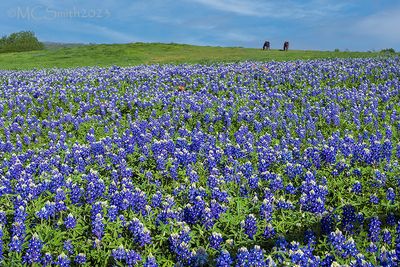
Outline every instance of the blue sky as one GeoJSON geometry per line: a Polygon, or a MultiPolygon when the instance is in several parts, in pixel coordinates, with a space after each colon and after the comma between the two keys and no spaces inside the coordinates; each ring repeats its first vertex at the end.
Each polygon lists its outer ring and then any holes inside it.
{"type": "Polygon", "coordinates": [[[82,1],[74,0],[14,0],[0,2],[0,34],[4,35],[21,30],[33,30],[41,41],[92,43],[171,42],[201,45],[228,46],[261,47],[264,40],[270,40],[272,48],[280,48],[285,40],[290,41],[290,49],[332,50],[336,48],[343,50],[347,49],[357,51],[380,50],[384,48],[400,49],[400,0],[298,0],[153,0],[106,0],[102,1],[90,0],[82,1]]]}

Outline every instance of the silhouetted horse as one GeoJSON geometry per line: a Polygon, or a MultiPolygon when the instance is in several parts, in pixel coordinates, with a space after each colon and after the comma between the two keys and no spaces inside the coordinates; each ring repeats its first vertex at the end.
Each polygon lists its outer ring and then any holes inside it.
{"type": "Polygon", "coordinates": [[[263,50],[269,50],[270,48],[270,42],[269,41],[265,41],[263,46],[263,50]]]}
{"type": "Polygon", "coordinates": [[[284,43],[283,49],[284,51],[288,51],[289,47],[289,43],[290,42],[286,41],[284,43]]]}

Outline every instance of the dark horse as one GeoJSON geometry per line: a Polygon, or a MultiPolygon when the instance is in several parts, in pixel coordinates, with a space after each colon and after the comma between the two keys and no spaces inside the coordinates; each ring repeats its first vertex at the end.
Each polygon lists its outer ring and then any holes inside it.
{"type": "Polygon", "coordinates": [[[289,47],[289,43],[290,42],[286,41],[284,43],[283,49],[284,51],[288,51],[289,47]]]}
{"type": "Polygon", "coordinates": [[[270,42],[269,41],[265,41],[263,46],[263,50],[269,50],[270,48],[270,42]]]}

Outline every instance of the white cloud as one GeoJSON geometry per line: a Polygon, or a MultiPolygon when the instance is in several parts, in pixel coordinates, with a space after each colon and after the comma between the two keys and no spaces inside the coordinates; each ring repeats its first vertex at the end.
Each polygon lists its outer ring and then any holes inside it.
{"type": "Polygon", "coordinates": [[[210,19],[204,20],[203,18],[187,17],[175,18],[177,17],[160,16],[154,15],[150,15],[145,17],[148,20],[161,24],[165,24],[182,27],[186,27],[191,29],[204,30],[210,30],[215,29],[220,22],[224,20],[218,17],[210,19]]]}
{"type": "Polygon", "coordinates": [[[347,4],[338,2],[334,4],[321,0],[315,0],[306,2],[302,2],[290,0],[274,1],[248,0],[194,0],[192,1],[216,10],[238,14],[238,15],[251,16],[275,18],[291,18],[295,19],[304,18],[308,18],[313,19],[327,15],[327,14],[332,15],[341,11],[347,4]]]}
{"type": "Polygon", "coordinates": [[[148,20],[163,24],[169,24],[180,25],[184,23],[184,20],[180,18],[172,17],[162,16],[154,15],[153,15],[146,16],[146,20],[147,18],[148,20]]]}
{"type": "Polygon", "coordinates": [[[81,24],[79,29],[77,30],[81,33],[86,33],[91,34],[95,33],[95,35],[101,36],[104,38],[111,40],[116,43],[126,43],[140,41],[144,41],[142,37],[137,37],[127,33],[119,31],[103,26],[96,25],[92,24],[81,24]]]}
{"type": "Polygon", "coordinates": [[[356,22],[354,27],[351,28],[353,32],[359,35],[369,36],[373,38],[378,38],[382,41],[380,43],[387,42],[393,45],[397,43],[397,46],[400,46],[400,7],[389,10],[383,11],[366,17],[356,22]]]}
{"type": "Polygon", "coordinates": [[[235,13],[243,15],[258,16],[263,16],[263,14],[260,10],[261,6],[259,3],[255,2],[251,2],[236,0],[195,0],[193,1],[215,9],[223,11],[235,13]]]}
{"type": "Polygon", "coordinates": [[[231,32],[227,32],[222,35],[221,35],[223,39],[228,41],[243,42],[252,42],[259,39],[259,37],[254,35],[248,34],[242,32],[236,31],[229,31],[231,32]]]}
{"type": "Polygon", "coordinates": [[[149,41],[142,37],[137,36],[121,31],[110,28],[109,27],[85,22],[68,20],[63,23],[57,23],[53,28],[63,32],[68,32],[70,36],[76,36],[72,38],[62,39],[52,39],[52,36],[45,36],[45,41],[51,41],[74,42],[99,42],[98,40],[105,40],[100,42],[113,43],[127,43],[140,41],[143,42],[149,41]]]}

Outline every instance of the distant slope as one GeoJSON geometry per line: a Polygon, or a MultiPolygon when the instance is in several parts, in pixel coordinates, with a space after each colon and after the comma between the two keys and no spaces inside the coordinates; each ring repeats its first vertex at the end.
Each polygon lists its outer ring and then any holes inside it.
{"type": "Polygon", "coordinates": [[[157,63],[161,64],[172,63],[199,63],[232,62],[250,60],[265,61],[278,60],[276,61],[303,59],[329,58],[336,57],[373,57],[379,55],[379,53],[364,52],[341,52],[319,51],[309,51],[291,50],[287,52],[277,50],[263,51],[259,49],[250,48],[198,46],[179,44],[143,43],[131,43],[129,44],[112,44],[90,45],[74,45],[67,47],[61,47],[39,51],[0,54],[0,69],[21,69],[44,68],[60,67],[64,68],[86,66],[109,66],[114,65],[125,66],[143,64],[153,64],[157,63]]]}
{"type": "Polygon", "coordinates": [[[43,42],[44,45],[46,49],[50,49],[48,50],[54,49],[69,48],[83,46],[87,44],[79,43],[70,43],[52,42],[43,42]]]}

